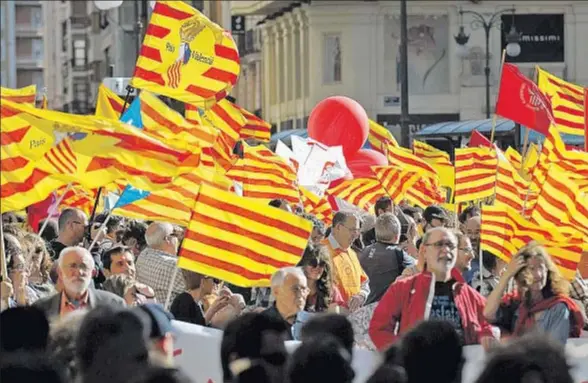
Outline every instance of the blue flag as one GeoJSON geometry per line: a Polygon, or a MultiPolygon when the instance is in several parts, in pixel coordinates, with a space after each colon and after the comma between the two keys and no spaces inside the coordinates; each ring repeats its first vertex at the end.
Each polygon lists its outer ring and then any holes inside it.
{"type": "Polygon", "coordinates": [[[150,195],[150,192],[141,190],[134,187],[128,184],[120,195],[117,201],[112,208],[114,209],[130,204],[141,199],[145,198],[150,195]]]}
{"type": "Polygon", "coordinates": [[[136,127],[143,130],[143,126],[141,114],[141,105],[140,100],[137,96],[121,117],[120,121],[136,127]]]}

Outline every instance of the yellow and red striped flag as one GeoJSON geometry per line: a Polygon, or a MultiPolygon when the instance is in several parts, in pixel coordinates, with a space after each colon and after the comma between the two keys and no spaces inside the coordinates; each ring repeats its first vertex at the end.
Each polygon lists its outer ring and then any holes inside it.
{"type": "Polygon", "coordinates": [[[240,61],[236,44],[231,35],[194,8],[182,1],[157,1],[153,10],[131,82],[131,86],[163,95],[206,109],[225,97],[236,83],[240,72],[240,61]]]}
{"type": "Polygon", "coordinates": [[[243,287],[269,286],[272,274],[280,268],[296,265],[307,245],[312,229],[312,223],[304,218],[264,204],[251,201],[228,192],[220,191],[204,184],[200,189],[194,206],[191,219],[179,255],[178,266],[198,273],[223,280],[228,283],[243,287]]]}
{"type": "Polygon", "coordinates": [[[206,126],[196,120],[189,122],[180,114],[169,107],[155,95],[147,91],[142,91],[139,96],[140,100],[140,104],[143,132],[162,142],[172,147],[180,149],[190,150],[196,147],[204,148],[213,146],[219,134],[214,127],[206,126]]]}
{"type": "Polygon", "coordinates": [[[271,135],[271,124],[265,121],[254,114],[241,107],[237,106],[246,120],[245,125],[241,128],[240,133],[240,138],[244,140],[247,139],[254,139],[263,142],[269,142],[271,135]]]}
{"type": "Polygon", "coordinates": [[[482,211],[481,238],[481,246],[495,255],[508,262],[515,253],[530,242],[535,241],[544,246],[564,277],[570,280],[575,277],[577,266],[580,260],[583,246],[583,238],[579,236],[566,236],[551,228],[543,228],[531,222],[512,209],[504,205],[483,206],[482,211]]]}
{"type": "Polygon", "coordinates": [[[410,204],[425,208],[431,205],[433,205],[446,202],[447,198],[446,194],[442,188],[435,184],[433,179],[425,177],[421,177],[412,187],[408,188],[406,195],[406,199],[410,204]]]}
{"type": "Polygon", "coordinates": [[[450,157],[448,153],[442,150],[436,148],[424,142],[416,140],[413,140],[413,150],[415,155],[430,164],[436,164],[448,166],[452,167],[453,165],[450,160],[450,157]]]}
{"type": "Polygon", "coordinates": [[[119,120],[123,112],[124,100],[115,93],[108,88],[104,84],[100,84],[98,88],[98,93],[96,101],[95,111],[95,115],[99,117],[109,118],[110,119],[119,120]]]}
{"type": "Polygon", "coordinates": [[[378,180],[363,178],[358,178],[351,180],[345,181],[338,185],[329,189],[328,194],[334,197],[338,198],[356,206],[368,212],[371,208],[380,197],[388,195],[387,193],[378,180]]]}
{"type": "Polygon", "coordinates": [[[54,169],[55,173],[74,175],[77,173],[77,157],[72,148],[72,142],[69,137],[65,137],[49,150],[45,154],[43,158],[54,169]]]}
{"type": "Polygon", "coordinates": [[[66,192],[67,186],[61,187],[57,192],[57,198],[60,198],[62,194],[66,193],[63,197],[60,205],[64,207],[78,208],[83,211],[88,215],[90,215],[93,207],[97,192],[96,189],[90,190],[85,189],[81,185],[74,183],[66,192]]]}
{"type": "Polygon", "coordinates": [[[420,174],[426,178],[431,178],[436,185],[438,185],[438,177],[437,173],[433,167],[423,159],[420,158],[415,155],[408,149],[400,147],[395,147],[388,143],[387,152],[388,164],[399,167],[407,171],[415,172],[420,174]]]}
{"type": "Polygon", "coordinates": [[[495,150],[487,147],[477,147],[473,148],[461,148],[455,150],[455,203],[474,201],[494,196],[495,191],[496,178],[497,170],[497,158],[495,150]]]}
{"type": "Polygon", "coordinates": [[[300,187],[300,199],[303,205],[305,212],[314,215],[318,219],[322,221],[327,226],[331,225],[332,221],[332,209],[325,194],[322,198],[303,187],[300,187]]]}
{"type": "Polygon", "coordinates": [[[524,180],[519,173],[509,161],[505,155],[499,151],[497,156],[498,160],[498,167],[496,175],[496,183],[495,202],[504,204],[512,208],[518,212],[522,212],[525,208],[525,202],[530,185],[530,183],[524,180]]]}
{"type": "Polygon", "coordinates": [[[399,204],[405,197],[407,192],[421,177],[418,173],[406,171],[394,166],[374,166],[372,169],[377,179],[383,188],[394,202],[395,204],[399,204]]]}
{"type": "Polygon", "coordinates": [[[520,153],[513,148],[509,146],[505,152],[504,153],[505,157],[516,170],[519,171],[522,169],[522,163],[523,159],[520,153]]]}
{"type": "Polygon", "coordinates": [[[369,122],[369,128],[368,141],[373,150],[375,150],[387,156],[387,150],[389,144],[394,147],[398,147],[400,146],[390,131],[383,126],[374,121],[370,119],[369,122]]]}
{"type": "Polygon", "coordinates": [[[538,76],[537,80],[539,89],[550,99],[557,130],[560,133],[585,136],[584,121],[584,89],[580,86],[563,80],[536,66],[538,76]]]}
{"type": "Polygon", "coordinates": [[[26,87],[15,89],[10,88],[0,87],[0,98],[14,102],[28,104],[35,107],[36,96],[37,90],[35,85],[31,85],[26,87]]]}
{"type": "MultiPolygon", "coordinates": [[[[208,185],[213,188],[223,191],[230,191],[233,182],[225,176],[219,173],[213,172],[203,168],[197,168],[193,172],[180,175],[173,180],[171,185],[163,189],[154,191],[150,193],[144,198],[135,201],[129,204],[118,207],[114,210],[116,214],[124,217],[147,220],[169,222],[183,226],[187,226],[190,222],[191,212],[194,202],[197,197],[199,188],[203,185],[208,185]]],[[[126,187],[126,183],[118,183],[120,192],[126,187]]]]}

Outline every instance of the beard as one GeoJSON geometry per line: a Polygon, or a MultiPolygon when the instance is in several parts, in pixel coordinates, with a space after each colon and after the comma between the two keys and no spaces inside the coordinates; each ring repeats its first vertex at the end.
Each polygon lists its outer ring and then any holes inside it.
{"type": "Polygon", "coordinates": [[[74,278],[68,279],[64,278],[63,283],[65,290],[73,294],[81,294],[87,290],[91,282],[91,278],[84,279],[82,278],[74,278]]]}

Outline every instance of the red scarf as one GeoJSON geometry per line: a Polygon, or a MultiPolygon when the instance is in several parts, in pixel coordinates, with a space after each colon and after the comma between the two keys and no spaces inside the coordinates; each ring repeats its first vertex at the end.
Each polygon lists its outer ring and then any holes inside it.
{"type": "Polygon", "coordinates": [[[535,321],[534,314],[546,310],[559,303],[564,303],[570,311],[570,337],[576,338],[580,336],[583,326],[583,317],[577,305],[573,300],[566,296],[561,295],[557,295],[543,300],[533,305],[530,309],[524,304],[520,304],[519,309],[519,316],[518,316],[513,335],[520,335],[534,327],[535,321]]]}

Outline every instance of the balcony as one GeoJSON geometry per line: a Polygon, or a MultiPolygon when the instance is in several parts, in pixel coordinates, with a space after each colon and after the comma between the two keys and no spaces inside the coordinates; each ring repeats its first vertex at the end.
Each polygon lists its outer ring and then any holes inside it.
{"type": "Polygon", "coordinates": [[[31,56],[21,56],[17,58],[16,62],[18,69],[43,69],[44,67],[44,62],[42,58],[40,59],[34,58],[31,56]]]}
{"type": "Polygon", "coordinates": [[[257,0],[253,1],[235,1],[231,2],[231,15],[269,15],[277,12],[281,9],[288,6],[291,3],[280,0],[257,0]]]}
{"type": "Polygon", "coordinates": [[[43,25],[41,24],[26,23],[23,23],[15,25],[16,37],[41,37],[43,34],[43,25]]]}
{"type": "Polygon", "coordinates": [[[91,24],[91,19],[87,16],[71,16],[70,19],[70,25],[72,32],[73,32],[77,30],[84,30],[88,28],[91,24]]]}

